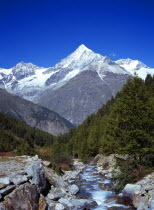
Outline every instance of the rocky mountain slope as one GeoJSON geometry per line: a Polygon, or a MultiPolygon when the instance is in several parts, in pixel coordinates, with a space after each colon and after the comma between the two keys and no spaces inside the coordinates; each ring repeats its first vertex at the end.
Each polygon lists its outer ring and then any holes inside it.
{"type": "Polygon", "coordinates": [[[151,69],[141,62],[136,60],[126,59],[119,60],[115,62],[111,61],[107,56],[103,56],[94,52],[83,45],[80,45],[74,52],[67,57],[63,59],[53,67],[47,68],[39,67],[32,64],[23,62],[19,63],[14,67],[10,69],[0,69],[0,87],[10,92],[44,106],[56,112],[70,121],[74,124],[80,124],[88,115],[97,111],[112,95],[114,96],[118,92],[129,77],[133,76],[135,72],[144,79],[148,73],[154,75],[154,69],[151,69]]]}
{"type": "Polygon", "coordinates": [[[58,134],[67,132],[71,127],[74,127],[70,122],[60,116],[56,113],[46,108],[39,105],[37,105],[18,96],[11,94],[4,90],[0,88],[0,112],[2,112],[13,117],[18,119],[30,125],[30,126],[35,127],[53,134],[54,135],[58,135],[58,134]]]}

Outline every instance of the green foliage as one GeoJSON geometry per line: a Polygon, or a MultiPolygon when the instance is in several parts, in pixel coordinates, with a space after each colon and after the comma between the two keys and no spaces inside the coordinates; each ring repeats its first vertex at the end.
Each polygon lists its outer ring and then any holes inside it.
{"type": "Polygon", "coordinates": [[[114,178],[118,181],[117,182],[114,186],[114,191],[115,189],[116,193],[118,193],[124,188],[127,183],[135,183],[136,179],[136,174],[134,172],[138,166],[138,164],[134,161],[132,159],[128,159],[130,160],[127,160],[127,162],[123,160],[119,161],[117,161],[117,166],[119,166],[121,172],[117,174],[114,176],[114,171],[113,174],[113,178],[114,178]]]}
{"type": "Polygon", "coordinates": [[[154,77],[153,77],[149,74],[148,74],[145,80],[145,84],[146,86],[150,86],[153,82],[154,81],[154,77]]]}
{"type": "Polygon", "coordinates": [[[69,167],[72,163],[72,159],[69,155],[61,153],[62,154],[56,155],[58,156],[54,155],[54,156],[52,160],[52,162],[55,164],[53,165],[57,165],[61,166],[63,164],[67,164],[69,167]]]}
{"type": "Polygon", "coordinates": [[[28,125],[2,113],[0,113],[0,151],[3,152],[13,151],[17,151],[17,154],[33,155],[35,153],[35,149],[34,145],[43,146],[49,146],[53,144],[55,137],[52,135],[40,130],[33,128],[28,125]]]}
{"type": "Polygon", "coordinates": [[[17,154],[20,155],[34,155],[35,154],[35,150],[33,145],[32,148],[28,143],[24,143],[22,144],[16,148],[17,150],[17,154]]]}
{"type": "Polygon", "coordinates": [[[141,165],[139,159],[134,159],[134,157],[133,157],[126,160],[117,160],[116,164],[119,168],[121,172],[117,173],[119,174],[113,172],[113,179],[114,177],[117,181],[115,185],[114,186],[115,191],[118,193],[124,188],[127,183],[134,183],[138,181],[145,176],[150,173],[152,173],[153,169],[152,171],[151,168],[145,167],[141,165]]]}
{"type": "Polygon", "coordinates": [[[53,170],[55,171],[57,175],[61,175],[62,173],[61,168],[57,166],[53,166],[53,170]]]}
{"type": "Polygon", "coordinates": [[[111,112],[108,118],[107,123],[106,129],[103,138],[102,147],[103,147],[102,151],[110,153],[112,148],[112,153],[127,154],[133,155],[135,154],[138,156],[143,156],[147,155],[147,151],[149,153],[154,142],[154,135],[153,131],[154,125],[154,112],[153,105],[151,100],[150,95],[143,81],[140,78],[136,77],[133,80],[129,79],[127,83],[122,90],[120,94],[120,97],[116,100],[111,112]]]}
{"type": "Polygon", "coordinates": [[[144,81],[136,76],[132,79],[133,78],[128,79],[127,84],[123,88],[116,96],[115,98],[112,97],[108,102],[99,109],[97,113],[91,115],[80,125],[75,129],[71,130],[71,132],[61,136],[56,139],[54,146],[54,151],[71,155],[72,156],[81,158],[85,160],[90,158],[94,156],[99,153],[106,154],[116,153],[123,154],[135,155],[139,158],[140,164],[149,165],[154,165],[154,96],[154,77],[148,76],[145,81],[144,81]]]}

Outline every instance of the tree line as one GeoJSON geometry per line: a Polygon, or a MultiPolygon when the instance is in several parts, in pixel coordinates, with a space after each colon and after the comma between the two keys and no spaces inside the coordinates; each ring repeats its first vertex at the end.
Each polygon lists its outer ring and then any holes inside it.
{"type": "Polygon", "coordinates": [[[146,164],[154,164],[154,79],[151,75],[147,75],[145,81],[140,78],[136,76],[133,78],[129,78],[127,82],[123,87],[121,91],[113,98],[113,97],[104,105],[99,109],[97,113],[91,115],[77,128],[73,129],[68,133],[60,136],[55,140],[54,145],[54,151],[55,155],[60,155],[58,154],[64,153],[73,157],[78,157],[84,160],[94,156],[99,153],[107,155],[114,153],[125,154],[136,156],[142,163],[146,162],[146,164]]]}
{"type": "Polygon", "coordinates": [[[53,144],[55,137],[52,135],[39,129],[33,128],[26,124],[5,114],[0,112],[0,152],[5,152],[14,151],[18,154],[32,155],[36,153],[35,149],[35,145],[39,146],[40,147],[53,145],[53,144]]]}

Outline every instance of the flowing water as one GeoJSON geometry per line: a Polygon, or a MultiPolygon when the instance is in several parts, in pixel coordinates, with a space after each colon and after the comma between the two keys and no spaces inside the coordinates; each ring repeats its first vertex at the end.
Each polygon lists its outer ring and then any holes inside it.
{"type": "Polygon", "coordinates": [[[111,207],[116,207],[112,209],[115,209],[119,210],[126,209],[128,210],[133,209],[133,208],[119,204],[116,203],[116,199],[114,199],[115,194],[111,187],[112,185],[112,181],[111,179],[107,179],[102,175],[98,173],[95,166],[89,166],[91,165],[87,166],[83,172],[80,176],[80,192],[78,195],[78,197],[82,197],[90,199],[96,202],[97,204],[97,206],[90,207],[91,210],[106,210],[110,208],[111,207]],[[101,187],[99,186],[103,186],[103,190],[101,187]],[[107,200],[108,198],[108,202],[106,202],[107,200]],[[105,185],[105,189],[104,187],[105,185]]]}

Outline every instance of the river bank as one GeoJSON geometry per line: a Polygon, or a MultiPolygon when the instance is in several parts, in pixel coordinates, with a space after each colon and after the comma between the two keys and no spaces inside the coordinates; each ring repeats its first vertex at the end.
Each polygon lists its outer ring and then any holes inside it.
{"type": "Polygon", "coordinates": [[[50,162],[39,159],[38,156],[31,157],[27,156],[9,157],[5,160],[0,158],[0,210],[18,209],[16,208],[27,210],[31,209],[36,210],[75,210],[82,209],[89,210],[87,209],[96,210],[121,210],[126,209],[130,210],[135,209],[130,204],[124,201],[132,200],[132,204],[139,210],[153,209],[154,179],[154,175],[150,175],[135,185],[127,185],[120,195],[116,195],[112,187],[113,186],[112,173],[113,167],[115,163],[115,159],[113,155],[107,157],[98,155],[91,164],[85,164],[78,160],[73,160],[74,170],[72,171],[64,171],[62,176],[57,175],[50,166],[50,162]],[[128,199],[123,199],[124,197],[130,198],[128,199]]]}
{"type": "MultiPolygon", "coordinates": [[[[143,177],[137,182],[133,184],[129,183],[125,185],[124,189],[119,193],[117,198],[123,200],[123,202],[128,204],[134,207],[135,209],[140,210],[154,210],[154,172],[151,173],[143,177]]],[[[101,155],[97,155],[94,160],[95,164],[96,162],[98,172],[105,175],[107,177],[112,178],[113,172],[114,170],[114,174],[116,174],[120,173],[119,167],[115,167],[117,159],[121,159],[125,161],[126,165],[127,163],[128,155],[110,154],[112,155],[107,156],[101,155]]],[[[115,180],[116,182],[119,180],[115,180]]]]}
{"type": "Polygon", "coordinates": [[[100,210],[115,209],[119,209],[123,210],[124,209],[133,210],[134,208],[127,206],[123,204],[123,200],[119,198],[118,197],[115,193],[112,187],[113,183],[113,180],[105,175],[98,172],[97,167],[98,166],[92,165],[88,165],[80,175],[79,184],[78,184],[80,189],[79,194],[78,192],[77,197],[84,197],[92,200],[93,202],[93,206],[89,206],[91,207],[88,209],[95,210],[100,210]]]}

